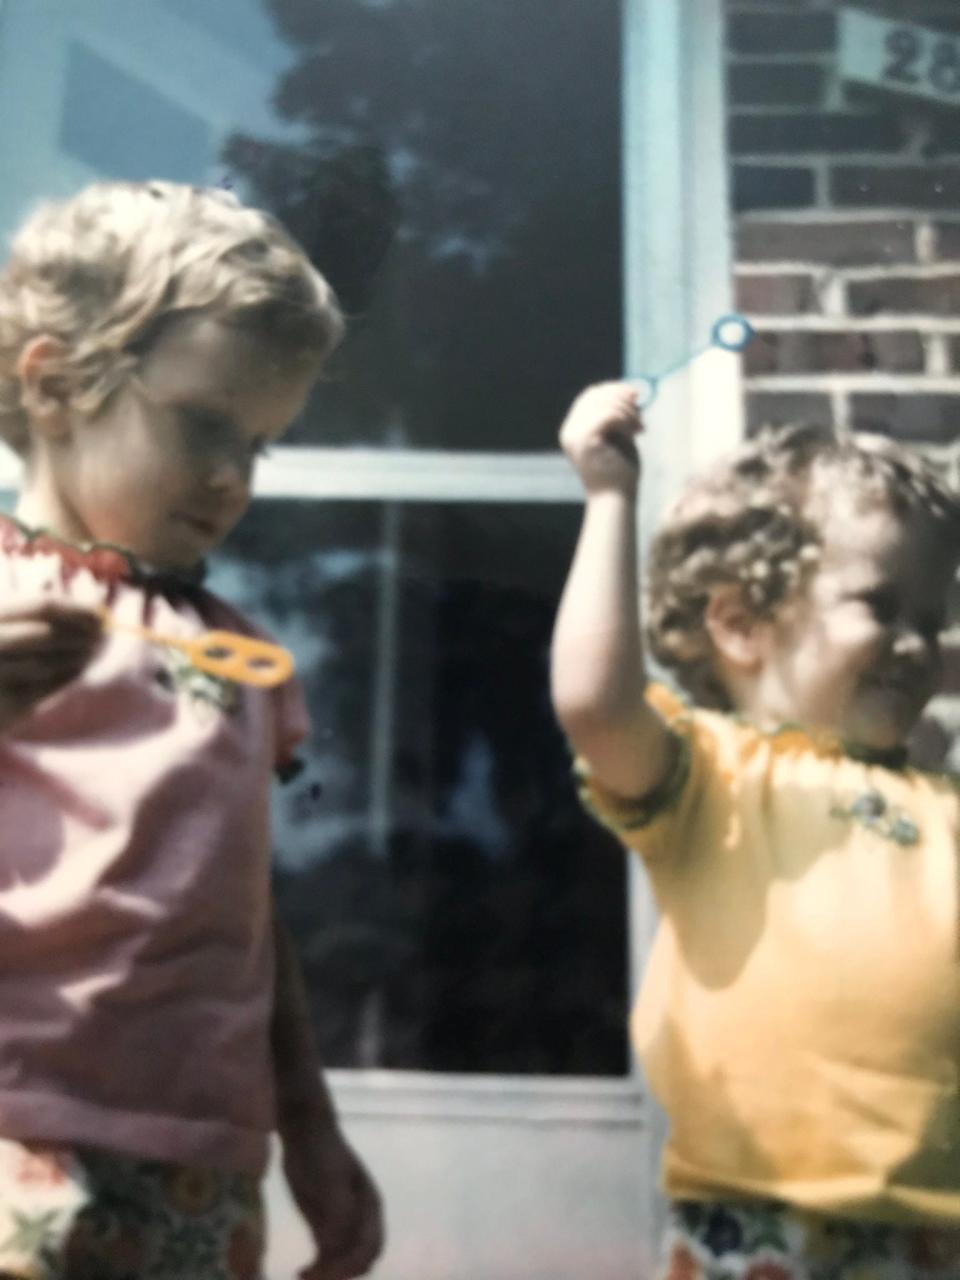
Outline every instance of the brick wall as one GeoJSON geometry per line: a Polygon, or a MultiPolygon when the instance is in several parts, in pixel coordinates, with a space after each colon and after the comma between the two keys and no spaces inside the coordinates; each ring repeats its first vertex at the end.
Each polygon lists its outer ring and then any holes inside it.
{"type": "MultiPolygon", "coordinates": [[[[959,0],[737,0],[726,0],[728,128],[736,241],[737,306],[750,317],[759,335],[744,357],[747,430],[766,422],[828,417],[846,428],[886,432],[920,447],[960,482],[960,93],[954,107],[841,83],[836,58],[836,11],[848,7],[960,34],[959,0]]],[[[946,755],[960,768],[960,624],[949,646],[948,687],[919,736],[919,754],[929,764],[946,755]]]]}

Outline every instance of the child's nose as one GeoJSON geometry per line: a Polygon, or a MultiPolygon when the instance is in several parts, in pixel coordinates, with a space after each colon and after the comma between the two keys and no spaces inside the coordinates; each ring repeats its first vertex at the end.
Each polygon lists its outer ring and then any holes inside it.
{"type": "Polygon", "coordinates": [[[893,646],[895,654],[902,657],[918,657],[926,655],[931,643],[931,637],[918,626],[908,622],[904,622],[898,627],[893,646]]]}

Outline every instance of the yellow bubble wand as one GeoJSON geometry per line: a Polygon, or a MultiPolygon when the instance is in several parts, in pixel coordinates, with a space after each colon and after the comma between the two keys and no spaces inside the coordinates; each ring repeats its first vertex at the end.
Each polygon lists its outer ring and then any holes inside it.
{"type": "Polygon", "coordinates": [[[225,630],[210,630],[188,639],[170,636],[138,625],[119,622],[104,607],[97,611],[105,628],[137,634],[148,642],[182,651],[197,669],[214,676],[254,686],[268,688],[284,683],[294,672],[293,655],[281,646],[264,640],[225,630]]]}

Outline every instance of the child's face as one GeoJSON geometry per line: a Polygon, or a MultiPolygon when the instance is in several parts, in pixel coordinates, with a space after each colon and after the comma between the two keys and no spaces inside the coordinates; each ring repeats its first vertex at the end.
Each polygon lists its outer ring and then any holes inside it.
{"type": "Polygon", "coordinates": [[[852,502],[834,502],[825,521],[821,563],[802,598],[786,607],[773,624],[769,650],[759,677],[760,709],[768,716],[834,731],[847,741],[874,748],[887,748],[901,744],[938,688],[941,675],[939,633],[943,628],[946,596],[955,571],[956,555],[930,519],[918,513],[903,520],[884,508],[857,510],[852,502]]]}
{"type": "Polygon", "coordinates": [[[52,483],[42,497],[48,509],[37,513],[35,501],[29,508],[30,517],[68,538],[116,543],[158,568],[188,567],[201,559],[222,541],[244,513],[250,501],[252,471],[256,455],[280,437],[303,406],[317,372],[315,364],[294,361],[256,336],[201,315],[172,320],[146,355],[139,373],[91,418],[71,410],[67,437],[50,454],[52,483]]]}

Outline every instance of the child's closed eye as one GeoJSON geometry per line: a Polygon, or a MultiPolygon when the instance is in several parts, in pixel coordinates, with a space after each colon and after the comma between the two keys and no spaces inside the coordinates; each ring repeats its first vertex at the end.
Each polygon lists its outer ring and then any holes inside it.
{"type": "MultiPolygon", "coordinates": [[[[876,588],[862,594],[859,598],[868,608],[876,621],[881,625],[888,626],[897,621],[901,613],[901,602],[895,590],[888,588],[876,588]]],[[[916,633],[932,641],[936,641],[946,626],[946,619],[942,611],[937,611],[912,616],[908,621],[916,633]]]]}
{"type": "Polygon", "coordinates": [[[193,448],[209,451],[220,446],[223,440],[232,430],[231,425],[227,420],[213,412],[199,408],[187,408],[180,411],[179,420],[182,433],[188,444],[193,448]]]}
{"type": "Polygon", "coordinates": [[[200,408],[188,408],[181,412],[180,419],[183,436],[191,452],[213,455],[219,453],[230,453],[236,456],[244,454],[252,461],[268,456],[272,442],[268,436],[258,436],[246,442],[240,429],[232,420],[216,412],[200,408]]]}

